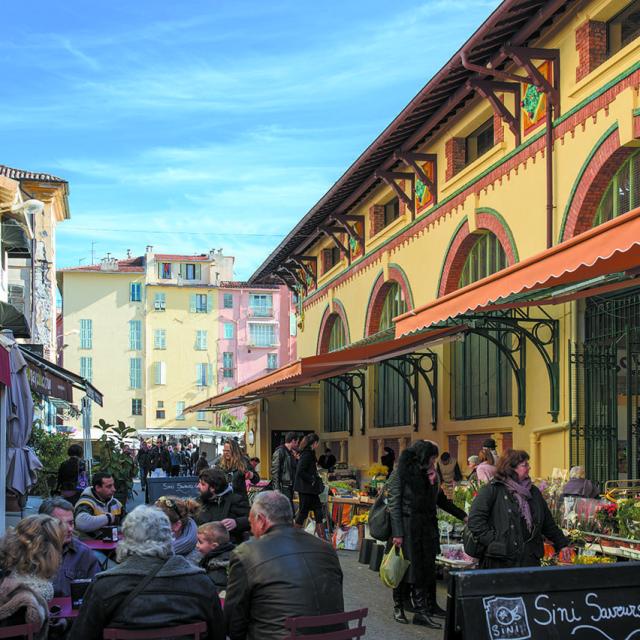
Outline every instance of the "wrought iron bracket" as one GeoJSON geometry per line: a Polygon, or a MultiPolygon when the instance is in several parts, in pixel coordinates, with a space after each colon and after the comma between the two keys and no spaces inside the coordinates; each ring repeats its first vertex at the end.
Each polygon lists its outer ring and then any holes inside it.
{"type": "Polygon", "coordinates": [[[353,436],[354,418],[354,398],[359,405],[360,421],[360,431],[361,435],[365,435],[365,372],[357,370],[326,379],[325,382],[332,386],[343,398],[347,406],[349,423],[348,427],[349,435],[353,436]]]}
{"type": "Polygon", "coordinates": [[[402,200],[412,213],[412,217],[415,216],[415,201],[413,195],[415,191],[415,174],[411,173],[388,171],[376,171],[374,176],[382,180],[392,188],[400,200],[402,200]],[[400,180],[406,180],[410,182],[411,186],[411,191],[412,197],[408,196],[398,182],[400,180]]]}
{"type": "Polygon", "coordinates": [[[317,288],[317,258],[314,256],[295,256],[288,259],[285,263],[291,263],[304,272],[304,279],[306,283],[307,290],[311,284],[313,288],[317,288]]]}
{"type": "Polygon", "coordinates": [[[492,80],[471,78],[468,82],[468,86],[475,89],[481,96],[488,100],[494,111],[500,118],[506,122],[509,128],[515,137],[515,143],[517,147],[521,142],[521,128],[520,124],[521,102],[521,87],[520,83],[508,82],[492,80]],[[512,113],[498,96],[496,92],[507,93],[513,94],[514,98],[514,113],[512,113]]]}
{"type": "Polygon", "coordinates": [[[426,353],[413,353],[398,356],[380,363],[382,365],[390,368],[398,373],[404,382],[410,394],[412,400],[413,426],[414,432],[419,430],[419,379],[423,378],[429,390],[431,399],[431,420],[432,430],[436,430],[437,426],[438,414],[437,390],[438,386],[438,370],[437,355],[431,351],[426,353]],[[408,366],[408,371],[394,363],[399,361],[408,366]]]}
{"type": "MultiPolygon", "coordinates": [[[[517,336],[519,344],[524,345],[527,341],[533,346],[542,358],[546,369],[549,382],[549,412],[553,422],[557,422],[559,411],[559,322],[547,314],[543,317],[533,317],[529,315],[529,311],[524,309],[513,309],[502,314],[482,315],[465,315],[458,318],[460,322],[469,326],[471,332],[490,331],[500,334],[511,334],[517,336]]],[[[522,425],[524,419],[524,395],[527,386],[522,386],[522,404],[519,399],[518,415],[522,425]]],[[[514,366],[515,362],[508,358],[519,385],[525,385],[526,377],[524,373],[518,375],[514,366]]],[[[505,343],[504,338],[499,341],[505,343]]],[[[507,349],[502,351],[506,355],[507,349]]]]}

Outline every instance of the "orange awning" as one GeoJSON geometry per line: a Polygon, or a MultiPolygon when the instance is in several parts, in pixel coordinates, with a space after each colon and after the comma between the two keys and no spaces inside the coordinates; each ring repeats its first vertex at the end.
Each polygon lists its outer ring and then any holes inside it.
{"type": "Polygon", "coordinates": [[[404,336],[467,313],[499,307],[500,302],[515,294],[586,281],[601,276],[637,269],[640,265],[640,208],[636,209],[487,277],[408,312],[396,318],[396,337],[404,336]]]}
{"type": "Polygon", "coordinates": [[[372,364],[413,352],[417,349],[450,337],[465,330],[465,326],[435,329],[387,341],[350,347],[334,352],[301,358],[272,372],[224,393],[189,407],[184,412],[191,412],[212,409],[219,409],[239,406],[260,398],[282,391],[303,386],[346,373],[364,365],[372,364]]]}

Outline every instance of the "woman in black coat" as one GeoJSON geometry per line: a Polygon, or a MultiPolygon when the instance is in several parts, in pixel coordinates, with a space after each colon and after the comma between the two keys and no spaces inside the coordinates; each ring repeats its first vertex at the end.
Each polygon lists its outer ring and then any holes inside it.
{"type": "Polygon", "coordinates": [[[299,508],[295,520],[296,526],[302,527],[310,511],[314,512],[316,523],[316,531],[319,537],[325,538],[323,523],[324,519],[322,505],[319,498],[324,489],[324,485],[317,471],[316,451],[319,445],[319,436],[311,432],[302,439],[299,449],[300,457],[297,463],[294,485],[294,490],[298,492],[299,498],[299,508]]]}
{"type": "Polygon", "coordinates": [[[543,537],[548,538],[566,561],[571,557],[567,539],[557,525],[541,493],[529,478],[529,454],[520,450],[509,450],[499,459],[495,478],[488,484],[482,486],[470,509],[468,528],[484,550],[480,560],[480,568],[497,568],[539,566],[544,553],[543,537]]]}
{"type": "Polygon", "coordinates": [[[437,517],[437,507],[463,521],[466,517],[466,513],[454,505],[442,491],[435,465],[438,454],[438,446],[431,441],[419,440],[402,452],[396,469],[391,475],[386,485],[392,532],[392,538],[388,544],[388,550],[393,545],[401,547],[404,555],[411,563],[400,586],[393,590],[394,608],[394,620],[404,624],[409,623],[404,613],[404,599],[409,588],[413,588],[415,613],[412,623],[433,628],[441,628],[430,616],[444,616],[445,612],[438,605],[436,599],[436,572],[435,559],[440,550],[437,517]]]}

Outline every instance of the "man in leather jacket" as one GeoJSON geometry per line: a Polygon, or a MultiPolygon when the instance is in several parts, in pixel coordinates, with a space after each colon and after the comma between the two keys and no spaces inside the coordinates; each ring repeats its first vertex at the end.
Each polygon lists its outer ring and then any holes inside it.
{"type": "Polygon", "coordinates": [[[290,635],[283,625],[288,617],[312,616],[343,612],[343,575],[337,555],[332,546],[292,525],[292,512],[286,496],[274,491],[264,491],[256,497],[249,516],[254,537],[231,552],[227,591],[224,608],[226,632],[230,640],[280,640],[290,635]]]}
{"type": "Polygon", "coordinates": [[[271,470],[271,480],[273,489],[282,493],[288,497],[293,510],[293,485],[295,478],[296,466],[297,462],[294,453],[298,449],[299,441],[299,437],[297,433],[293,432],[288,432],[285,437],[285,443],[276,448],[272,457],[271,470]]]}

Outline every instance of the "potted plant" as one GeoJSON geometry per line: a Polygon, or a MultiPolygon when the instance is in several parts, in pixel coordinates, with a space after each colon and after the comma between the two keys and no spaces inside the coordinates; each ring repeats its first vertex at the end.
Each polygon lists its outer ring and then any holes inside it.
{"type": "Polygon", "coordinates": [[[95,467],[94,471],[107,472],[113,476],[116,488],[116,498],[126,507],[127,499],[133,495],[133,482],[137,473],[136,462],[125,440],[135,435],[137,430],[127,426],[123,421],[118,421],[117,426],[108,423],[101,418],[95,427],[103,433],[97,442],[100,453],[100,460],[95,467]]]}
{"type": "Polygon", "coordinates": [[[43,466],[42,470],[38,471],[38,478],[36,484],[31,488],[30,493],[47,499],[56,487],[58,468],[67,458],[67,451],[70,441],[69,435],[65,433],[49,433],[42,425],[40,420],[34,420],[31,438],[31,445],[43,466]]]}

